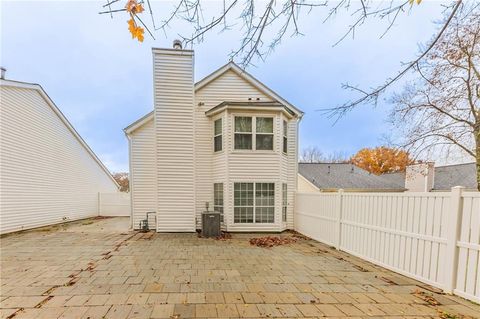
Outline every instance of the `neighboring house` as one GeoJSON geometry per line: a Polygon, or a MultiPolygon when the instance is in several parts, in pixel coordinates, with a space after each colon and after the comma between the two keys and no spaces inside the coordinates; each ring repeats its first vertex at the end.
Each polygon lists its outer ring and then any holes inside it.
{"type": "Polygon", "coordinates": [[[175,49],[153,49],[154,91],[154,111],[124,129],[129,141],[132,207],[132,226],[138,229],[139,222],[150,211],[156,211],[157,232],[192,232],[201,227],[201,213],[206,210],[206,206],[223,214],[223,227],[228,231],[281,231],[293,227],[293,214],[297,169],[297,135],[298,123],[303,113],[232,62],[226,65],[194,84],[194,52],[189,50],[184,50],[177,44],[175,49]]]}
{"type": "Polygon", "coordinates": [[[351,192],[401,192],[405,191],[402,181],[389,180],[371,173],[350,163],[298,163],[298,192],[334,192],[340,189],[351,192]]]}
{"type": "Polygon", "coordinates": [[[477,190],[476,173],[476,163],[469,163],[452,165],[440,166],[435,167],[433,163],[424,163],[414,165],[408,166],[405,173],[398,173],[392,174],[392,178],[404,180],[405,188],[409,191],[450,191],[453,186],[462,186],[469,190],[477,190]]]}
{"type": "Polygon", "coordinates": [[[118,192],[118,186],[109,172],[56,106],[40,85],[15,81],[4,80],[4,69],[0,81],[1,105],[0,122],[0,234],[89,217],[98,216],[99,192],[118,192]]]}

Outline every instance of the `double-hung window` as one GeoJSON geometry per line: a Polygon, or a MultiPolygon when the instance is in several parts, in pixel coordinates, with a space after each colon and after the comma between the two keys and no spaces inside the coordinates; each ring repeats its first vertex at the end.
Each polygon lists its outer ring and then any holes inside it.
{"type": "Polygon", "coordinates": [[[234,183],[234,223],[274,223],[275,207],[274,183],[234,183]]]}
{"type": "Polygon", "coordinates": [[[236,116],[234,126],[235,131],[234,132],[234,148],[238,150],[252,150],[252,138],[253,134],[252,127],[252,117],[236,116]]]}
{"type": "Polygon", "coordinates": [[[287,221],[287,185],[288,184],[284,183],[282,185],[282,221],[285,222],[287,221]]]}
{"type": "Polygon", "coordinates": [[[286,153],[287,153],[288,147],[288,137],[287,139],[288,133],[288,126],[287,121],[283,121],[283,152],[286,153]]]}
{"type": "Polygon", "coordinates": [[[220,118],[214,121],[214,151],[216,152],[221,151],[223,147],[222,134],[222,118],[220,118]]]}
{"type": "Polygon", "coordinates": [[[223,216],[224,211],[223,196],[223,183],[214,183],[214,211],[216,211],[220,213],[220,218],[222,223],[223,222],[224,214],[223,216]]]}
{"type": "Polygon", "coordinates": [[[254,149],[259,150],[273,150],[274,140],[274,122],[272,117],[257,117],[235,116],[234,122],[234,150],[250,150],[254,149]]]}
{"type": "Polygon", "coordinates": [[[273,142],[274,138],[273,127],[273,118],[269,117],[256,117],[256,150],[273,150],[273,142]]]}

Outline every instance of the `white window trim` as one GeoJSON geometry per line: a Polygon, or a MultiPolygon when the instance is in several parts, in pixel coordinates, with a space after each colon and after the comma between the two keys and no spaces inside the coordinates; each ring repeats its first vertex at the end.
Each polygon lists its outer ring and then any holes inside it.
{"type": "Polygon", "coordinates": [[[224,122],[225,122],[222,116],[220,116],[218,117],[213,119],[213,137],[212,142],[213,153],[216,154],[222,153],[224,150],[224,134],[224,122]],[[222,149],[218,151],[215,151],[215,137],[217,137],[218,136],[222,136],[222,149]],[[217,120],[221,120],[221,123],[222,125],[220,134],[215,134],[215,123],[217,120]]]}
{"type": "Polygon", "coordinates": [[[276,182],[270,181],[235,181],[232,186],[233,186],[232,198],[233,208],[232,221],[233,225],[248,225],[252,224],[265,225],[273,225],[277,224],[276,207],[276,182]],[[235,206],[235,183],[253,183],[253,206],[235,206]],[[274,201],[273,206],[256,206],[256,183],[269,184],[273,184],[273,188],[274,194],[273,193],[274,201]],[[241,222],[235,222],[235,207],[246,208],[253,207],[253,223],[241,222]],[[256,223],[256,207],[273,207],[273,218],[274,216],[273,222],[262,222],[256,223]]]}
{"type": "Polygon", "coordinates": [[[289,154],[288,153],[288,136],[289,126],[288,128],[289,123],[287,120],[282,118],[282,128],[281,126],[282,134],[282,146],[281,144],[282,152],[285,155],[289,154]],[[284,137],[286,140],[286,151],[284,151],[284,137]],[[286,130],[284,130],[284,123],[286,123],[286,130]]]}
{"type": "Polygon", "coordinates": [[[272,114],[255,114],[257,115],[247,114],[236,113],[232,115],[232,122],[233,120],[232,126],[233,128],[232,152],[237,153],[248,153],[252,152],[261,153],[275,153],[276,151],[275,141],[276,141],[275,135],[276,129],[276,116],[272,114]],[[272,118],[273,122],[273,133],[258,133],[261,135],[272,135],[273,139],[272,143],[273,147],[271,150],[256,150],[256,118],[272,118]],[[251,133],[247,132],[237,132],[235,129],[235,117],[248,117],[252,118],[252,129],[251,133]],[[252,142],[252,149],[235,149],[235,134],[251,134],[252,142]]]}

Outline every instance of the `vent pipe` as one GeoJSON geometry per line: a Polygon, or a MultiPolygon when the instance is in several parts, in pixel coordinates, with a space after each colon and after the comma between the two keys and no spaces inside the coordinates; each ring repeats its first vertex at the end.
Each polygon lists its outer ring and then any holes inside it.
{"type": "Polygon", "coordinates": [[[5,79],[6,69],[7,68],[1,67],[0,68],[0,77],[2,80],[5,79]]]}
{"type": "Polygon", "coordinates": [[[182,48],[182,42],[179,40],[177,39],[173,41],[173,48],[177,50],[181,50],[182,48]]]}

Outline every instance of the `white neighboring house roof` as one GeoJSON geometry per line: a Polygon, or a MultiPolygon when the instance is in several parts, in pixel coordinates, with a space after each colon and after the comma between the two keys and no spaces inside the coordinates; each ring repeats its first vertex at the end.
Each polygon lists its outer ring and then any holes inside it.
{"type": "MultiPolygon", "coordinates": [[[[194,86],[194,91],[198,91],[228,71],[232,71],[251,84],[260,91],[277,101],[289,109],[297,116],[301,118],[304,113],[299,109],[276,93],[236,64],[232,61],[231,61],[197,82],[194,86]]],[[[153,119],[154,115],[153,111],[152,111],[128,126],[123,130],[127,135],[131,133],[153,119]]]]}
{"type": "Polygon", "coordinates": [[[60,119],[78,141],[86,150],[109,177],[113,181],[117,188],[121,188],[115,180],[110,172],[101,161],[93,151],[74,128],[71,124],[42,87],[41,85],[37,84],[10,80],[0,79],[0,86],[5,87],[12,87],[26,89],[36,90],[42,97],[47,103],[54,112],[60,119]]]}

